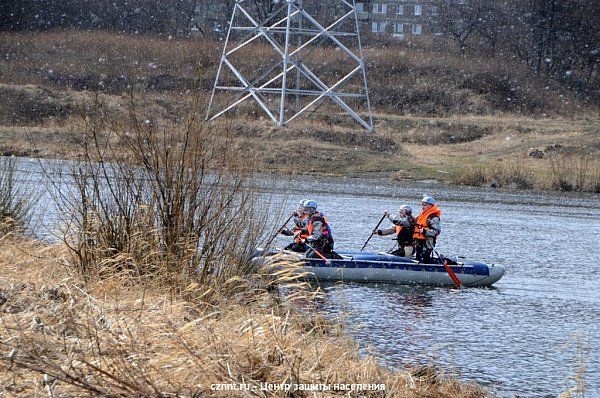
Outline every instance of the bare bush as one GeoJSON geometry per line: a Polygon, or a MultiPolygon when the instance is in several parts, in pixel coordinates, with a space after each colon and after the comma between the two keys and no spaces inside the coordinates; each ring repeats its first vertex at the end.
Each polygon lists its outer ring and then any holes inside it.
{"type": "Polygon", "coordinates": [[[191,111],[185,123],[177,124],[155,120],[141,110],[132,98],[126,120],[113,120],[106,117],[101,103],[97,99],[88,105],[84,117],[85,125],[83,158],[74,164],[71,173],[71,188],[62,188],[59,206],[65,214],[71,214],[62,238],[72,251],[77,269],[89,279],[124,271],[141,280],[160,280],[175,288],[184,288],[187,284],[236,275],[248,267],[250,256],[265,229],[260,224],[266,216],[266,206],[262,206],[256,186],[253,182],[254,162],[251,154],[240,157],[233,144],[233,136],[226,130],[211,130],[197,120],[197,112],[191,111]]]}
{"type": "Polygon", "coordinates": [[[5,157],[0,157],[0,236],[10,232],[21,231],[25,228],[31,219],[33,206],[35,203],[35,196],[25,188],[17,183],[16,177],[17,168],[15,158],[5,157]]]}

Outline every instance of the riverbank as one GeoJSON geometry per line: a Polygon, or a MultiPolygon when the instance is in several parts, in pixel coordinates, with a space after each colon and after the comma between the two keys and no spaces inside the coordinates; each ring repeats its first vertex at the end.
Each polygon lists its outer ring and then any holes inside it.
{"type": "MultiPolygon", "coordinates": [[[[326,389],[321,396],[336,396],[342,391],[350,396],[375,397],[419,396],[424,397],[485,397],[485,392],[476,385],[461,383],[429,368],[394,371],[381,367],[374,357],[359,355],[357,345],[343,333],[341,325],[323,319],[321,315],[308,309],[316,296],[297,283],[295,296],[280,296],[268,288],[266,275],[257,274],[248,279],[232,279],[222,286],[189,285],[181,294],[165,295],[164,286],[139,284],[124,272],[93,282],[83,280],[69,268],[70,252],[63,245],[47,245],[34,241],[4,235],[0,241],[0,266],[3,271],[0,277],[0,334],[6,337],[0,344],[6,355],[1,358],[0,393],[12,396],[32,395],[44,391],[51,396],[93,394],[107,395],[180,396],[286,396],[285,384],[301,389],[316,388],[326,389]]],[[[296,391],[294,396],[304,396],[310,392],[296,391]]],[[[280,276],[279,285],[286,278],[280,276]]]]}
{"type": "MultiPolygon", "coordinates": [[[[520,116],[469,116],[433,117],[375,115],[376,132],[371,134],[341,122],[341,128],[335,120],[343,120],[343,115],[333,114],[314,121],[300,122],[283,129],[273,127],[265,120],[238,117],[211,124],[209,128],[231,135],[230,145],[237,148],[240,158],[250,153],[257,157],[262,171],[286,174],[302,174],[347,177],[361,177],[400,181],[434,180],[445,184],[525,189],[600,192],[600,120],[591,117],[578,119],[552,118],[536,118],[520,116]]],[[[83,155],[83,120],[75,115],[62,120],[45,119],[38,123],[18,124],[6,124],[0,127],[0,154],[7,156],[34,157],[53,159],[77,159],[83,155]]],[[[116,110],[126,99],[113,96],[103,96],[116,110]]],[[[89,100],[91,93],[69,93],[82,104],[89,100]]],[[[46,88],[27,86],[24,91],[55,92],[46,88]]],[[[177,99],[170,99],[162,114],[169,114],[166,108],[177,105],[177,99]]],[[[163,96],[155,100],[168,101],[163,96]]],[[[11,90],[22,90],[12,85],[11,90]]]]}

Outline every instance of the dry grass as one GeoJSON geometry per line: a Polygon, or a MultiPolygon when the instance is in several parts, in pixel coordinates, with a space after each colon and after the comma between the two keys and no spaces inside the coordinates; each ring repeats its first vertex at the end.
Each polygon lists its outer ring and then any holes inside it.
{"type": "Polygon", "coordinates": [[[391,119],[382,119],[380,123],[382,134],[387,133],[401,142],[429,146],[433,146],[443,144],[453,144],[476,141],[495,132],[494,126],[487,126],[476,123],[471,123],[467,121],[463,122],[455,120],[431,119],[417,119],[413,118],[391,119]]]}
{"type": "Polygon", "coordinates": [[[566,155],[558,154],[553,154],[546,159],[533,162],[523,158],[499,162],[481,161],[477,162],[467,161],[452,167],[450,177],[452,183],[461,185],[497,187],[524,189],[532,188],[563,191],[600,192],[600,161],[587,154],[566,155]]]}
{"type": "Polygon", "coordinates": [[[196,70],[210,64],[210,59],[216,59],[218,48],[195,41],[179,40],[170,40],[152,37],[144,37],[106,32],[78,31],[65,31],[45,33],[3,34],[0,40],[0,48],[4,55],[0,70],[0,75],[3,82],[15,84],[49,84],[58,87],[72,87],[79,90],[84,89],[102,88],[109,92],[121,92],[127,89],[127,85],[134,82],[139,78],[150,87],[159,89],[167,83],[171,87],[183,87],[195,78],[196,70]],[[177,79],[169,82],[169,78],[177,79]]]}
{"type": "Polygon", "coordinates": [[[453,45],[441,40],[436,43],[421,43],[414,45],[403,43],[392,45],[388,48],[375,47],[367,49],[366,57],[370,62],[371,68],[369,72],[374,108],[390,113],[435,116],[442,116],[462,114],[481,115],[508,113],[530,115],[567,115],[561,109],[576,113],[582,111],[581,107],[586,108],[572,94],[567,92],[556,83],[533,75],[527,66],[503,57],[489,59],[478,54],[464,57],[450,49],[453,45]]]}
{"type": "Polygon", "coordinates": [[[549,156],[550,172],[550,188],[563,191],[587,191],[600,193],[600,160],[596,157],[589,155],[567,155],[554,153],[549,156]]]}
{"type": "Polygon", "coordinates": [[[466,165],[455,170],[450,177],[452,182],[460,185],[483,186],[488,186],[496,188],[500,187],[518,189],[529,189],[534,187],[534,183],[540,189],[542,181],[535,180],[535,177],[523,162],[505,162],[493,165],[487,164],[472,164],[466,165]]]}
{"type": "Polygon", "coordinates": [[[572,341],[568,344],[566,344],[564,348],[569,348],[570,345],[576,345],[577,351],[573,363],[573,375],[569,377],[568,384],[572,386],[558,396],[558,398],[586,398],[586,373],[588,365],[590,350],[589,336],[586,340],[579,332],[572,337],[572,341]]]}
{"type": "MultiPolygon", "coordinates": [[[[341,334],[339,326],[326,322],[316,314],[302,310],[310,301],[311,293],[299,293],[282,301],[266,291],[265,276],[256,275],[249,280],[231,279],[226,284],[202,287],[190,284],[182,296],[166,296],[159,285],[141,287],[131,283],[130,275],[123,273],[97,283],[86,283],[70,271],[68,250],[62,246],[44,246],[35,242],[4,237],[0,244],[0,266],[4,270],[0,279],[0,328],[2,357],[0,361],[0,394],[11,396],[29,396],[40,394],[51,396],[214,396],[313,396],[309,393],[211,391],[212,383],[246,383],[256,387],[261,382],[284,383],[377,383],[386,385],[386,391],[353,393],[347,396],[376,397],[481,397],[486,395],[480,388],[444,378],[435,372],[422,370],[393,372],[378,365],[373,357],[359,357],[356,345],[341,334]]],[[[339,393],[324,394],[318,396],[338,396],[339,393]]]]}

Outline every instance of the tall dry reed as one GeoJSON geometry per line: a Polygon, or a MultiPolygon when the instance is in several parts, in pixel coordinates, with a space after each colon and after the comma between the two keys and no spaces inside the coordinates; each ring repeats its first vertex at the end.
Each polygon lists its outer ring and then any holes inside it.
{"type": "Polygon", "coordinates": [[[572,155],[557,153],[550,155],[549,159],[550,167],[550,188],[563,191],[584,191],[600,193],[600,161],[590,155],[572,155]]]}
{"type": "Polygon", "coordinates": [[[504,162],[500,164],[490,164],[478,162],[466,164],[454,170],[450,176],[450,180],[456,184],[479,186],[487,185],[491,187],[502,187],[509,188],[528,189],[534,187],[537,181],[523,161],[515,162],[504,162]]]}
{"type": "Polygon", "coordinates": [[[573,374],[568,379],[569,388],[559,395],[559,398],[586,398],[586,374],[588,371],[588,366],[590,350],[590,345],[589,336],[586,340],[579,332],[572,336],[571,341],[565,345],[565,349],[575,346],[576,350],[575,356],[573,362],[573,374]]]}

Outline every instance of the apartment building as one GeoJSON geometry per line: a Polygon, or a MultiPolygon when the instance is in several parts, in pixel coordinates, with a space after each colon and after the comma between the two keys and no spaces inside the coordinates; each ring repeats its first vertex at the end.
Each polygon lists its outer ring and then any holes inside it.
{"type": "Polygon", "coordinates": [[[359,17],[367,31],[377,34],[389,34],[400,39],[410,35],[415,35],[438,34],[439,32],[437,21],[438,10],[434,2],[425,0],[375,0],[371,1],[356,2],[356,5],[359,17]]]}

